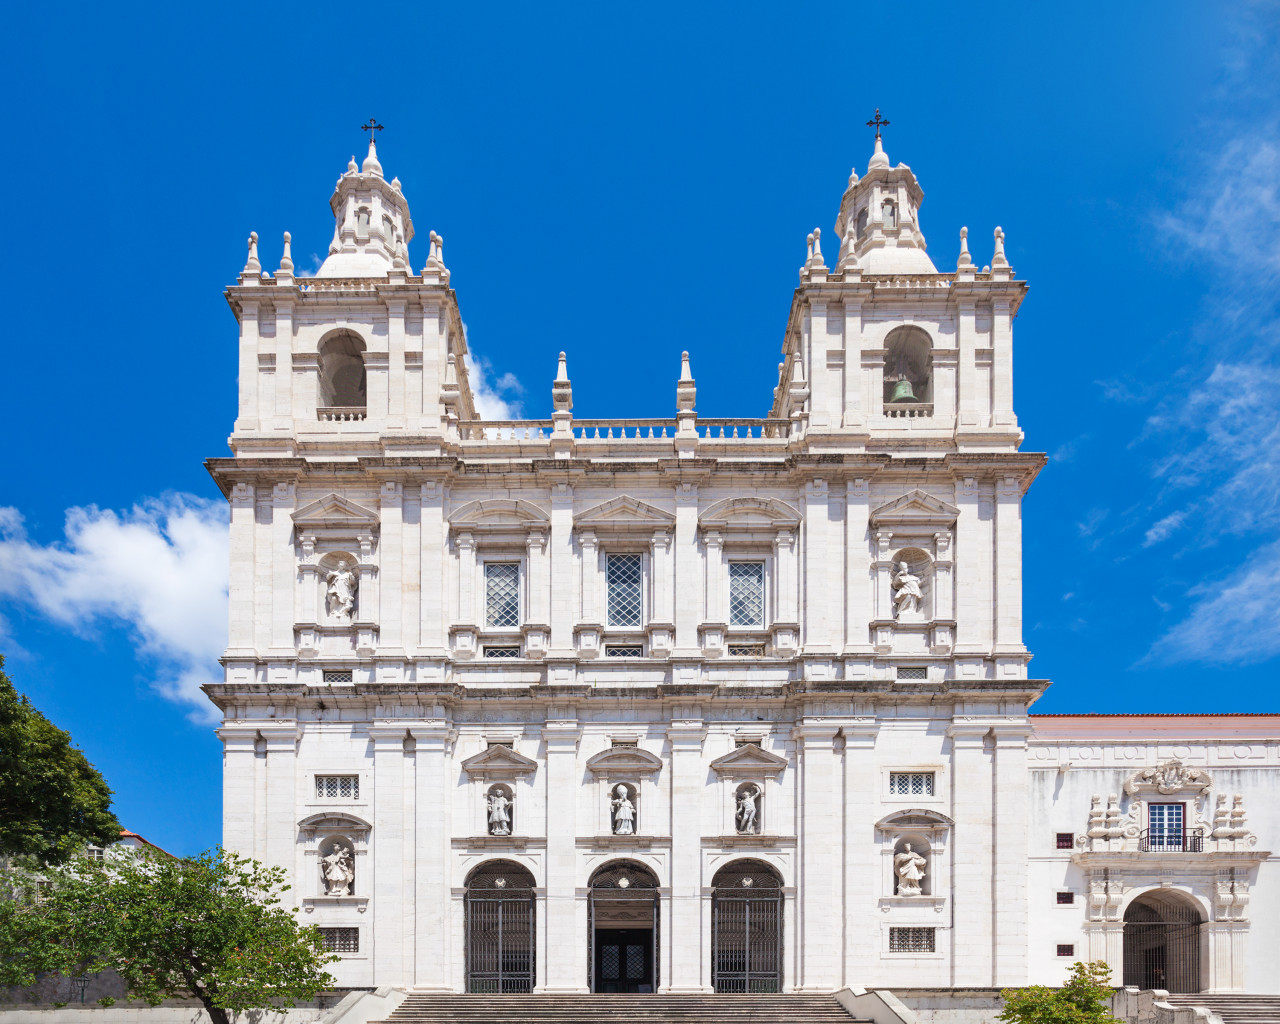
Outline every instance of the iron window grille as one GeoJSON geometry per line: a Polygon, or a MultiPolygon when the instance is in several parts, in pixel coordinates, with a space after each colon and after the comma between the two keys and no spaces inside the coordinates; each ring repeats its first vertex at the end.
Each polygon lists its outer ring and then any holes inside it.
{"type": "Polygon", "coordinates": [[[890,927],[889,932],[889,951],[904,953],[935,953],[935,929],[930,927],[890,927]]]}
{"type": "Polygon", "coordinates": [[[520,657],[521,651],[520,646],[485,646],[483,649],[483,656],[488,659],[514,659],[520,657]]]}
{"type": "Polygon", "coordinates": [[[896,673],[896,678],[902,680],[927,680],[928,676],[928,671],[926,667],[922,666],[898,666],[896,673]]]}
{"type": "Polygon", "coordinates": [[[1056,903],[1059,905],[1074,905],[1074,891],[1058,891],[1056,894],[1056,903]]]}
{"type": "Polygon", "coordinates": [[[485,566],[486,596],[486,625],[491,628],[506,628],[518,626],[520,621],[519,606],[519,564],[512,562],[487,562],[485,566]]]}
{"type": "Polygon", "coordinates": [[[608,625],[618,627],[639,627],[642,623],[643,591],[643,556],[635,553],[607,554],[606,561],[607,603],[608,625]]]}
{"type": "Polygon", "coordinates": [[[315,794],[317,798],[326,799],[345,799],[354,800],[359,799],[359,775],[331,775],[327,776],[317,775],[315,779],[315,794]]]}
{"type": "Polygon", "coordinates": [[[328,683],[353,683],[353,671],[349,669],[346,670],[325,670],[323,673],[323,682],[328,683]]]}
{"type": "Polygon", "coordinates": [[[935,776],[933,772],[891,772],[889,780],[890,795],[899,796],[933,796],[935,792],[934,780],[935,776]]]}
{"type": "Polygon", "coordinates": [[[731,643],[727,645],[729,656],[738,657],[765,657],[765,645],[761,643],[735,644],[731,643]]]}
{"type": "Polygon", "coordinates": [[[1056,835],[1056,849],[1063,850],[1070,850],[1074,848],[1074,833],[1068,833],[1058,832],[1056,835]]]}
{"type": "Polygon", "coordinates": [[[355,927],[320,927],[319,931],[326,950],[330,952],[343,953],[354,953],[359,952],[359,929],[355,927]]]}
{"type": "Polygon", "coordinates": [[[1074,944],[1057,944],[1056,949],[1056,955],[1060,957],[1072,957],[1075,955],[1074,948],[1074,944]]]}
{"type": "Polygon", "coordinates": [[[605,656],[608,658],[618,658],[643,657],[643,645],[621,645],[611,644],[605,646],[605,656]]]}
{"type": "Polygon", "coordinates": [[[741,627],[759,627],[764,625],[764,563],[759,561],[729,562],[729,625],[741,627]]]}

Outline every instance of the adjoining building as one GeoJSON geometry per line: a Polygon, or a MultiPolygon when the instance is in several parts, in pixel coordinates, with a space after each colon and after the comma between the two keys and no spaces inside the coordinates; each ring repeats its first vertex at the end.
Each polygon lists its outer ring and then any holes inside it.
{"type": "Polygon", "coordinates": [[[223,683],[205,688],[223,714],[225,846],[288,869],[302,912],[343,956],[334,969],[341,986],[390,985],[445,992],[829,992],[850,984],[904,990],[1059,983],[1073,959],[1107,959],[1124,983],[1190,992],[1273,989],[1277,869],[1268,867],[1280,787],[1280,719],[1275,716],[1031,716],[1048,682],[1029,678],[1022,626],[1022,498],[1047,460],[1024,451],[1013,399],[1013,321],[1025,296],[996,227],[988,266],[974,262],[964,228],[956,268],[940,272],[926,251],[915,173],[888,160],[879,138],[865,175],[851,174],[830,236],[814,230],[782,338],[782,363],[765,417],[700,418],[691,359],[673,368],[674,409],[657,419],[575,419],[568,360],[560,353],[549,419],[496,423],[476,416],[458,300],[435,232],[419,272],[408,261],[414,227],[399,179],[386,181],[374,147],[336,181],[333,243],[315,277],[297,274],[287,247],[275,273],[264,272],[255,234],[243,272],[225,294],[239,324],[239,403],[229,456],[207,464],[231,506],[230,630],[223,683]]]}

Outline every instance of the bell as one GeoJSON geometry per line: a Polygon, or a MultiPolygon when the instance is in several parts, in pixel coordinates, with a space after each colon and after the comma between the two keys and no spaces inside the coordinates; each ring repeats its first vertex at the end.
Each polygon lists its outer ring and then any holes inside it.
{"type": "Polygon", "coordinates": [[[913,401],[916,400],[911,382],[905,378],[900,380],[896,383],[889,402],[913,401]]]}

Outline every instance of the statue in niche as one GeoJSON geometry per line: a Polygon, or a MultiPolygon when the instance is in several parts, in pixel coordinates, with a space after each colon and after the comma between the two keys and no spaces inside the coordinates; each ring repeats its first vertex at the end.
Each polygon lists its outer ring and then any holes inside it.
{"type": "Polygon", "coordinates": [[[635,809],[627,786],[620,784],[614,789],[614,796],[611,800],[611,806],[613,813],[613,833],[617,835],[634,835],[635,809]]]}
{"type": "Polygon", "coordinates": [[[330,613],[349,620],[353,617],[358,586],[358,578],[352,570],[352,565],[344,559],[339,561],[337,567],[327,575],[327,595],[330,613]]]}
{"type": "Polygon", "coordinates": [[[513,802],[503,789],[495,787],[489,794],[487,799],[488,811],[488,822],[489,834],[496,836],[507,836],[511,834],[511,811],[513,802]]]}
{"type": "Polygon", "coordinates": [[[326,896],[347,896],[352,895],[354,876],[354,868],[350,850],[340,842],[335,842],[331,848],[329,853],[321,858],[321,870],[326,896]]]}
{"type": "Polygon", "coordinates": [[[902,852],[894,857],[894,867],[898,880],[897,895],[906,896],[917,896],[922,894],[921,884],[925,876],[926,858],[920,854],[913,851],[910,843],[906,843],[902,852]]]}
{"type": "Polygon", "coordinates": [[[919,613],[923,606],[923,596],[920,577],[912,574],[907,561],[900,561],[896,572],[893,577],[895,614],[900,619],[904,613],[919,613]]]}
{"type": "Polygon", "coordinates": [[[759,830],[759,808],[758,801],[763,792],[759,786],[753,783],[738,792],[736,820],[738,834],[757,834],[759,830]]]}

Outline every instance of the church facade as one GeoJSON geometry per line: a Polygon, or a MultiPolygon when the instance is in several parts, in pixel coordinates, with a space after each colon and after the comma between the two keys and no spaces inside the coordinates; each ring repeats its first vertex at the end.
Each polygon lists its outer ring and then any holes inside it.
{"type": "Polygon", "coordinates": [[[949,989],[1059,982],[1074,959],[1108,959],[1118,982],[1183,991],[1266,991],[1280,895],[1271,858],[1280,767],[1280,716],[1032,716],[1048,681],[1029,678],[1021,608],[1022,500],[1046,459],[1024,451],[1013,399],[1013,322],[1028,288],[1008,264],[999,227],[988,266],[974,262],[963,229],[957,266],[939,271],[925,249],[917,178],[905,164],[891,165],[879,138],[865,175],[852,174],[840,201],[829,258],[815,229],[784,330],[778,380],[767,417],[711,420],[698,415],[691,359],[673,368],[674,410],[655,420],[575,419],[569,361],[559,354],[549,420],[481,421],[468,384],[465,335],[441,240],[433,231],[419,272],[408,261],[414,227],[399,179],[386,180],[374,146],[336,181],[330,254],[314,277],[296,273],[286,233],[279,268],[266,273],[253,235],[244,271],[225,294],[239,324],[239,401],[229,457],[207,463],[231,507],[230,631],[223,682],[206,690],[223,715],[225,846],[288,869],[299,911],[342,957],[332,969],[340,985],[483,992],[828,992],[846,986],[949,989]]]}

